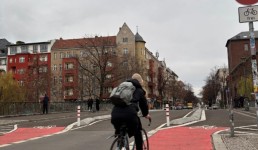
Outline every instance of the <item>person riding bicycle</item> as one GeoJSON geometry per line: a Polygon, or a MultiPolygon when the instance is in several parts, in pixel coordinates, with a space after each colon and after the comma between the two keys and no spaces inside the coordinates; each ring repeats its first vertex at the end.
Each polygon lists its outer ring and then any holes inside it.
{"type": "Polygon", "coordinates": [[[123,107],[114,106],[111,113],[111,122],[113,125],[115,129],[115,134],[119,134],[120,127],[125,123],[128,129],[128,136],[130,137],[134,136],[136,145],[136,150],[142,150],[143,141],[141,132],[142,126],[140,119],[137,115],[140,107],[142,114],[144,118],[150,119],[151,117],[150,118],[147,102],[145,95],[146,93],[144,89],[142,88],[143,82],[143,80],[140,74],[136,73],[132,75],[132,79],[126,80],[132,83],[135,87],[136,88],[133,94],[133,100],[132,98],[131,103],[129,106],[123,107]]]}

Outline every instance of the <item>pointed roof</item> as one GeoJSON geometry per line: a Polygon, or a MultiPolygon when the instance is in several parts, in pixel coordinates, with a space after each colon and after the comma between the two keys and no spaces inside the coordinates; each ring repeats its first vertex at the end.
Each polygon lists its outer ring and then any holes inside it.
{"type": "Polygon", "coordinates": [[[137,32],[135,36],[135,41],[138,42],[142,42],[146,43],[142,37],[140,36],[138,32],[137,32]]]}

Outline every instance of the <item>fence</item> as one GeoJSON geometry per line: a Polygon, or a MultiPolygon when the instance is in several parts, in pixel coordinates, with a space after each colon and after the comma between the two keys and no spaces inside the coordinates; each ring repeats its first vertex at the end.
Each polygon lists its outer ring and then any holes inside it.
{"type": "MultiPolygon", "coordinates": [[[[0,102],[0,116],[7,116],[24,115],[41,114],[42,112],[42,103],[34,102],[0,102]]],[[[81,111],[86,111],[88,110],[88,106],[86,101],[82,101],[84,102],[51,102],[49,105],[49,112],[52,113],[71,112],[77,112],[77,106],[80,105],[81,107],[81,111]]],[[[101,102],[100,105],[100,109],[103,110],[111,110],[113,106],[111,103],[107,102],[101,102]]]]}

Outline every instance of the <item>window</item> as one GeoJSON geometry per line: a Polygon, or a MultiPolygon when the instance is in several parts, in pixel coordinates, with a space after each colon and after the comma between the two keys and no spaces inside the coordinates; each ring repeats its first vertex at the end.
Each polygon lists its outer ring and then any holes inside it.
{"type": "Polygon", "coordinates": [[[69,76],[67,77],[66,78],[66,82],[73,82],[73,76],[69,76]]]}
{"type": "Polygon", "coordinates": [[[59,82],[61,85],[62,81],[62,76],[59,76],[59,82]]]}
{"type": "Polygon", "coordinates": [[[48,69],[47,66],[43,66],[42,68],[42,72],[45,72],[46,73],[48,69]]]}
{"type": "Polygon", "coordinates": [[[68,91],[67,95],[68,93],[68,96],[72,96],[73,94],[73,89],[68,89],[67,93],[68,91]]]}
{"type": "Polygon", "coordinates": [[[19,61],[20,63],[24,63],[25,61],[25,57],[19,57],[19,61]]]}
{"type": "Polygon", "coordinates": [[[123,38],[123,43],[127,43],[128,42],[128,38],[126,37],[123,38]]]}
{"type": "Polygon", "coordinates": [[[128,62],[126,61],[124,61],[122,65],[124,66],[128,66],[128,62]]]}
{"type": "Polygon", "coordinates": [[[21,69],[17,70],[18,74],[24,74],[25,73],[25,69],[21,69]]]}
{"type": "Polygon", "coordinates": [[[11,57],[9,61],[11,64],[13,61],[13,59],[11,57]]]}
{"type": "Polygon", "coordinates": [[[53,80],[54,86],[57,82],[57,78],[58,77],[54,76],[53,80]]]}
{"type": "Polygon", "coordinates": [[[111,79],[112,75],[111,74],[107,74],[106,77],[106,79],[111,79]]]}
{"type": "Polygon", "coordinates": [[[57,57],[57,54],[55,52],[54,54],[54,59],[58,58],[57,57]]]}
{"type": "Polygon", "coordinates": [[[28,53],[28,46],[21,46],[21,53],[28,53]]]}
{"type": "Polygon", "coordinates": [[[107,62],[107,66],[110,67],[112,67],[112,63],[111,62],[107,62]]]}
{"type": "Polygon", "coordinates": [[[47,60],[47,55],[41,55],[40,58],[41,63],[42,62],[46,62],[47,60]]]}
{"type": "Polygon", "coordinates": [[[33,53],[37,53],[38,51],[38,45],[33,45],[33,53]]]}
{"type": "Polygon", "coordinates": [[[73,63],[66,63],[65,66],[66,64],[65,69],[69,70],[67,69],[73,69],[74,66],[73,63]]]}
{"type": "Polygon", "coordinates": [[[1,60],[1,65],[6,65],[6,60],[4,59],[1,60]]]}
{"type": "Polygon", "coordinates": [[[59,64],[59,68],[61,72],[62,70],[62,64],[59,64]]]}
{"type": "Polygon", "coordinates": [[[17,47],[11,47],[10,50],[10,54],[16,54],[17,52],[17,47]]]}
{"type": "Polygon", "coordinates": [[[66,58],[70,58],[71,56],[70,52],[67,52],[66,54],[66,58]]]}
{"type": "Polygon", "coordinates": [[[244,50],[247,51],[249,50],[249,44],[244,44],[244,50]]]}
{"type": "Polygon", "coordinates": [[[47,44],[41,44],[40,47],[40,52],[47,52],[48,46],[47,44]]]}
{"type": "Polygon", "coordinates": [[[116,50],[115,49],[111,49],[111,51],[112,55],[116,55],[116,50]]]}
{"type": "Polygon", "coordinates": [[[24,86],[24,81],[20,80],[19,83],[20,86],[24,86]]]}
{"type": "Polygon", "coordinates": [[[57,69],[57,65],[55,63],[53,66],[53,71],[56,71],[57,69]]]}
{"type": "Polygon", "coordinates": [[[61,59],[64,58],[64,52],[63,54],[61,51],[60,56],[61,59]]]}
{"type": "Polygon", "coordinates": [[[128,49],[126,48],[123,49],[123,54],[126,55],[128,54],[128,49]]]}

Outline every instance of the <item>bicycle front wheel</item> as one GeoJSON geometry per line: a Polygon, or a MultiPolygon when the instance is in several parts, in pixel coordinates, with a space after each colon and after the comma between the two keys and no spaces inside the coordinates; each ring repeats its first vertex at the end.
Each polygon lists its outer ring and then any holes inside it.
{"type": "MultiPolygon", "coordinates": [[[[149,144],[148,137],[147,133],[145,129],[143,129],[141,130],[143,141],[143,150],[149,150],[149,144]]],[[[133,148],[133,150],[136,150],[136,146],[134,141],[133,148]]]]}
{"type": "Polygon", "coordinates": [[[113,142],[111,145],[110,150],[129,150],[129,143],[128,138],[121,138],[117,137],[113,142]]]}
{"type": "Polygon", "coordinates": [[[143,141],[143,150],[149,150],[149,144],[147,132],[146,133],[145,129],[142,129],[142,134],[144,143],[143,141]]]}

